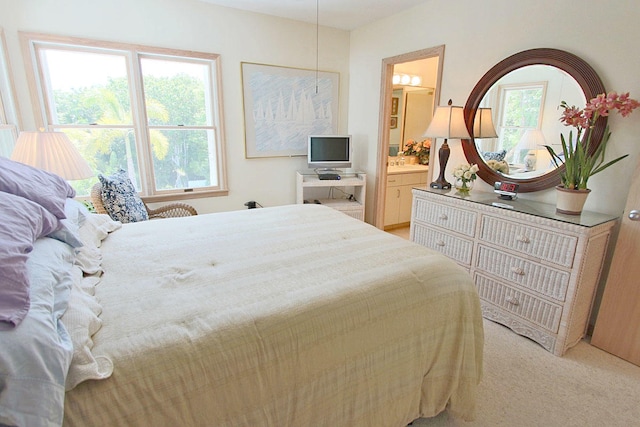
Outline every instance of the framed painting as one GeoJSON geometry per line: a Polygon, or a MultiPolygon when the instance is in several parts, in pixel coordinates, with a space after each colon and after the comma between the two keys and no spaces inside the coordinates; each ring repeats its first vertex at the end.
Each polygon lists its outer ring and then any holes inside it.
{"type": "Polygon", "coordinates": [[[396,129],[397,127],[397,117],[391,117],[390,122],[390,129],[396,129]]]}
{"type": "Polygon", "coordinates": [[[398,114],[399,98],[397,97],[392,97],[392,104],[391,115],[396,115],[398,114]]]}
{"type": "Polygon", "coordinates": [[[339,73],[292,68],[244,62],[241,63],[243,92],[245,135],[245,158],[306,156],[308,135],[338,134],[339,73]]]}

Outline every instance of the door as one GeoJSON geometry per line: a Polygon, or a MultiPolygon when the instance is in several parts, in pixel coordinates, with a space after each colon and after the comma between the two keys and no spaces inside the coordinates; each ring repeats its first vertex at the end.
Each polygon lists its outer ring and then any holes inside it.
{"type": "MultiPolygon", "coordinates": [[[[422,83],[430,88],[434,88],[434,103],[438,102],[443,66],[444,45],[421,50],[383,59],[379,122],[379,135],[377,157],[376,191],[374,196],[373,223],[377,228],[384,229],[387,188],[386,184],[388,159],[390,152],[389,144],[391,116],[392,118],[393,76],[394,72],[400,72],[401,68],[405,72],[411,74],[422,74],[422,72],[410,68],[404,69],[403,67],[415,66],[422,70],[427,70],[425,75],[429,79],[423,78],[422,83]]],[[[428,170],[429,178],[432,172],[428,170]]]]}
{"type": "Polygon", "coordinates": [[[640,367],[640,210],[640,162],[633,176],[618,239],[616,244],[612,262],[594,329],[591,344],[628,361],[640,367]]]}

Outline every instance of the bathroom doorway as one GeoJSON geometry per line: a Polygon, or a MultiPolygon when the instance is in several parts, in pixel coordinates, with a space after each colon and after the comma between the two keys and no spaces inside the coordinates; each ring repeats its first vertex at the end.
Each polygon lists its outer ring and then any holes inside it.
{"type": "MultiPolygon", "coordinates": [[[[387,191],[388,166],[389,158],[402,149],[406,140],[419,138],[428,125],[428,119],[439,102],[444,46],[439,46],[388,58],[383,60],[381,84],[381,107],[379,120],[378,157],[374,220],[374,225],[383,230],[385,226],[385,210],[388,210],[387,191]],[[420,84],[411,84],[412,78],[420,78],[420,84]],[[416,105],[416,113],[413,112],[412,104],[416,105]],[[417,113],[418,103],[422,110],[417,113]],[[416,117],[427,117],[424,121],[416,117]],[[428,106],[427,112],[423,109],[428,106]]],[[[430,169],[427,173],[427,183],[431,180],[432,175],[430,169]]],[[[430,157],[435,158],[434,153],[430,157]]]]}

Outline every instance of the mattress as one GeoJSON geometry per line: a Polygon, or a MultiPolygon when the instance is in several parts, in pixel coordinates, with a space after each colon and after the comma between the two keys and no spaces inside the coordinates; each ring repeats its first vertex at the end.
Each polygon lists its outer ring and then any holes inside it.
{"type": "Polygon", "coordinates": [[[64,426],[156,425],[261,426],[402,426],[421,416],[432,417],[447,408],[454,417],[473,419],[477,387],[482,375],[483,331],[479,300],[473,283],[467,272],[441,254],[386,233],[326,206],[304,204],[125,224],[102,241],[102,277],[94,292],[102,308],[102,327],[93,337],[93,356],[113,361],[113,374],[106,379],[85,381],[66,393],[64,426]]]}

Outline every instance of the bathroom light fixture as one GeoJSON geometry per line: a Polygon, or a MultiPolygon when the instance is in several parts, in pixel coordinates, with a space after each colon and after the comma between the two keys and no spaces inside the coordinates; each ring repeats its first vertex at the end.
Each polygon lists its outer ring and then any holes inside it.
{"type": "Polygon", "coordinates": [[[422,78],[418,75],[402,74],[394,74],[391,82],[395,85],[416,86],[420,86],[422,82],[422,78]]]}

